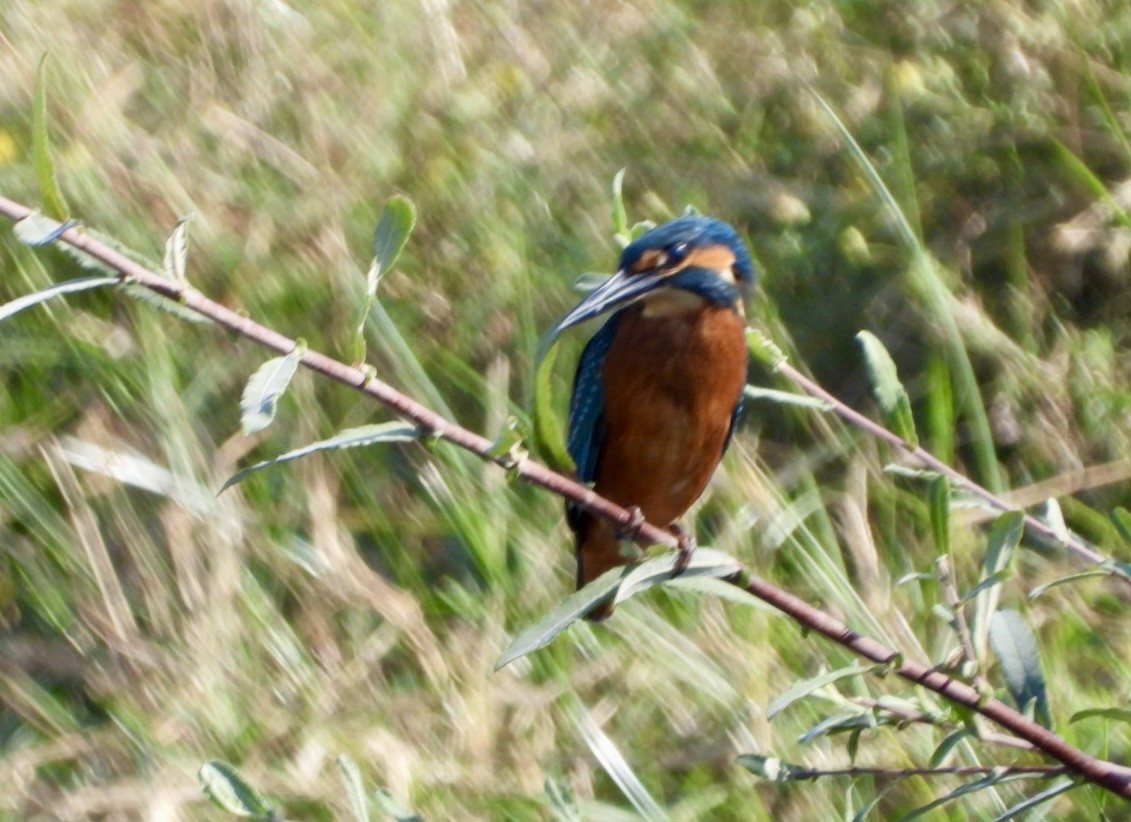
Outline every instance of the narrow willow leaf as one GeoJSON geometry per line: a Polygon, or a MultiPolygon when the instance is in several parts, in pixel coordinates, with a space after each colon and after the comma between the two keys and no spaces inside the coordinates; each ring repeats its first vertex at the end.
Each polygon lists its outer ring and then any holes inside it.
{"type": "Polygon", "coordinates": [[[867,331],[861,331],[855,336],[863,352],[874,395],[887,424],[895,433],[912,446],[918,446],[918,439],[908,395],[899,379],[895,363],[883,343],[874,335],[867,331]]]}
{"type": "Polygon", "coordinates": [[[629,235],[630,241],[634,241],[658,225],[654,221],[646,220],[635,223],[629,231],[629,235]]]}
{"type": "Polygon", "coordinates": [[[397,822],[424,822],[423,818],[407,807],[392,795],[389,790],[382,788],[376,791],[374,795],[375,801],[382,813],[392,818],[397,822]]]}
{"type": "Polygon", "coordinates": [[[1112,707],[1110,708],[1099,708],[1087,709],[1076,712],[1070,717],[1069,722],[1071,724],[1085,719],[1097,717],[1127,723],[1131,723],[1131,708],[1125,707],[1112,707]]]}
{"type": "Polygon", "coordinates": [[[38,211],[32,211],[28,216],[18,221],[13,228],[13,232],[18,240],[23,244],[33,247],[43,246],[51,243],[58,239],[64,232],[78,224],[74,219],[60,222],[45,215],[38,211]]]}
{"type": "Polygon", "coordinates": [[[271,809],[257,791],[246,782],[232,765],[219,760],[210,760],[203,765],[198,772],[198,777],[207,796],[218,806],[224,810],[237,816],[261,819],[269,819],[272,813],[271,809]]]}
{"type": "MultiPolygon", "coordinates": [[[[671,581],[679,556],[677,552],[671,552],[642,562],[632,567],[624,576],[615,596],[614,604],[618,604],[633,596],[659,584],[671,581]]],[[[691,556],[687,567],[680,576],[689,578],[704,577],[719,579],[729,577],[741,571],[742,567],[736,560],[724,553],[713,549],[699,547],[691,556]]]]}
{"type": "Polygon", "coordinates": [[[936,748],[932,754],[929,763],[929,767],[934,768],[941,768],[953,749],[961,742],[965,739],[971,738],[974,736],[968,728],[959,728],[946,735],[936,748]]]}
{"type": "Polygon", "coordinates": [[[130,297],[151,307],[179,318],[186,321],[202,324],[212,322],[209,318],[189,308],[177,301],[156,292],[136,282],[126,282],[123,286],[123,293],[130,297]]]}
{"type": "Polygon", "coordinates": [[[43,210],[48,216],[63,220],[70,213],[58,183],[54,161],[52,155],[47,123],[47,80],[48,54],[44,54],[38,65],[33,103],[32,124],[32,141],[33,163],[43,202],[43,210]]]}
{"type": "Polygon", "coordinates": [[[1034,587],[1028,594],[1028,599],[1031,601],[1053,588],[1065,584],[1089,578],[1111,576],[1110,570],[1102,568],[1075,573],[1058,578],[1034,587]]]}
{"type": "Polygon", "coordinates": [[[513,416],[508,416],[504,423],[503,427],[492,443],[488,451],[488,455],[503,462],[507,466],[516,465],[525,459],[528,454],[525,445],[525,435],[517,418],[513,416]]]}
{"type": "Polygon", "coordinates": [[[163,272],[166,277],[182,284],[187,284],[186,265],[188,247],[187,240],[187,227],[195,215],[190,214],[177,221],[172,232],[166,241],[163,262],[163,272]]]}
{"type": "Polygon", "coordinates": [[[747,399],[767,401],[783,405],[790,405],[822,411],[829,411],[836,407],[832,404],[816,397],[778,390],[765,388],[748,384],[744,389],[744,395],[747,399]]]}
{"type": "Polygon", "coordinates": [[[631,240],[629,233],[628,220],[623,198],[623,182],[626,171],[623,167],[614,176],[612,186],[612,219],[614,236],[622,247],[628,245],[631,240]]]}
{"type": "Polygon", "coordinates": [[[950,553],[950,482],[946,477],[938,476],[931,482],[929,491],[930,513],[930,518],[935,545],[937,553],[940,557],[950,553]]]}
{"type": "Polygon", "coordinates": [[[795,683],[771,703],[767,710],[766,717],[770,719],[795,702],[834,682],[846,678],[858,676],[872,672],[876,666],[856,664],[829,672],[795,683]]]}
{"type": "Polygon", "coordinates": [[[552,813],[557,822],[581,822],[582,817],[572,791],[568,785],[560,780],[547,776],[544,781],[544,790],[552,813]]]}
{"type": "Polygon", "coordinates": [[[742,754],[737,757],[738,764],[755,774],[769,780],[780,783],[787,782],[798,778],[796,775],[805,769],[776,757],[766,756],[755,754],[742,754]]]}
{"type": "Polygon", "coordinates": [[[787,359],[785,355],[777,345],[759,330],[752,328],[747,328],[745,332],[748,351],[751,356],[771,369],[776,371],[787,359]]]}
{"type": "Polygon", "coordinates": [[[553,398],[553,368],[558,352],[556,335],[551,331],[542,341],[536,358],[532,413],[533,443],[537,452],[550,467],[559,472],[572,473],[576,468],[563,437],[564,426],[555,409],[553,398]]]}
{"type": "Polygon", "coordinates": [[[1045,682],[1041,668],[1040,656],[1036,638],[1019,613],[1007,608],[995,613],[990,624],[989,641],[999,661],[1006,684],[1019,710],[1027,711],[1032,703],[1035,720],[1047,728],[1052,725],[1045,682]]]}
{"type": "Polygon", "coordinates": [[[115,285],[120,282],[119,277],[99,276],[88,276],[65,281],[33,293],[24,296],[0,306],[0,322],[16,314],[25,309],[62,295],[106,286],[115,285]]]}
{"type": "Polygon", "coordinates": [[[809,744],[818,739],[833,734],[853,731],[861,729],[870,729],[878,726],[874,716],[868,711],[853,710],[843,712],[824,719],[801,734],[797,740],[802,744],[809,744]]]}
{"type": "Polygon", "coordinates": [[[607,599],[618,587],[625,569],[617,567],[609,570],[568,597],[535,624],[522,631],[511,643],[495,663],[494,670],[498,671],[511,662],[547,645],[558,635],[595,606],[607,599]]]}
{"type": "Polygon", "coordinates": [[[1016,781],[1017,779],[1032,778],[1027,774],[1009,774],[995,771],[982,778],[963,784],[946,794],[922,806],[899,818],[898,822],[910,822],[923,816],[939,807],[963,796],[983,790],[1005,782],[1016,781]]]}
{"type": "MultiPolygon", "coordinates": [[[[987,547],[982,563],[979,585],[989,580],[999,578],[1008,568],[1022,536],[1024,527],[1024,515],[1018,511],[1011,511],[1000,515],[991,525],[987,538],[987,547]]],[[[973,613],[970,619],[970,632],[977,660],[985,660],[990,621],[997,609],[1001,592],[1001,584],[992,584],[973,598],[973,613]]]]}
{"type": "Polygon", "coordinates": [[[690,577],[682,575],[670,579],[663,584],[668,587],[689,591],[700,594],[707,594],[748,607],[753,607],[771,613],[776,613],[776,609],[743,588],[717,578],[706,576],[696,576],[690,577]]]}
{"type": "Polygon", "coordinates": [[[357,822],[368,822],[369,816],[365,794],[359,769],[353,759],[345,754],[341,754],[336,759],[342,783],[346,793],[352,817],[357,822]]]}
{"type": "Polygon", "coordinates": [[[668,816],[654,799],[616,745],[591,716],[589,712],[579,707],[574,710],[576,723],[588,747],[603,769],[633,806],[639,816],[646,820],[667,820],[668,816]]]}
{"type": "Polygon", "coordinates": [[[1056,499],[1051,497],[1045,501],[1044,508],[1044,519],[1053,532],[1057,540],[1063,543],[1068,541],[1069,537],[1069,533],[1060,504],[1056,499]]]}
{"type": "MultiPolygon", "coordinates": [[[[1082,783],[1067,779],[1053,785],[1046,789],[1012,806],[993,819],[992,822],[1005,822],[1020,818],[1028,811],[1077,787],[1082,783]]],[[[1035,818],[1027,816],[1025,818],[1035,818]]]]}
{"type": "Polygon", "coordinates": [[[345,429],[333,437],[288,452],[275,458],[257,463],[241,470],[228,479],[221,488],[220,493],[254,473],[268,467],[285,463],[317,452],[338,450],[380,443],[408,442],[420,438],[423,434],[415,425],[402,422],[390,422],[345,429]]]}
{"type": "Polygon", "coordinates": [[[297,345],[294,350],[282,357],[273,358],[260,366],[247,382],[240,400],[242,429],[245,436],[255,433],[267,427],[273,420],[276,414],[278,401],[287,389],[305,353],[305,346],[297,345]]]}
{"type": "Polygon", "coordinates": [[[395,195],[386,201],[376,229],[374,241],[374,270],[367,279],[367,298],[375,298],[378,279],[393,268],[415,225],[416,213],[413,203],[404,195],[395,195]]]}
{"type": "Polygon", "coordinates": [[[1118,531],[1125,540],[1131,541],[1131,511],[1121,506],[1117,506],[1111,513],[1111,517],[1118,531]]]}
{"type": "Polygon", "coordinates": [[[982,592],[1002,584],[1009,577],[1009,572],[1006,568],[981,580],[961,597],[960,602],[968,602],[976,599],[982,592]]]}

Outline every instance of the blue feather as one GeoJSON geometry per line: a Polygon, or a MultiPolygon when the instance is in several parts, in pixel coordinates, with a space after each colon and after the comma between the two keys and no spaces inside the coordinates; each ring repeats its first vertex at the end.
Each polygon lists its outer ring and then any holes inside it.
{"type": "Polygon", "coordinates": [[[604,391],[601,376],[601,370],[612,343],[620,316],[619,312],[611,317],[592,337],[583,350],[576,373],[570,407],[567,448],[575,463],[579,482],[594,481],[604,428],[604,391]]]}

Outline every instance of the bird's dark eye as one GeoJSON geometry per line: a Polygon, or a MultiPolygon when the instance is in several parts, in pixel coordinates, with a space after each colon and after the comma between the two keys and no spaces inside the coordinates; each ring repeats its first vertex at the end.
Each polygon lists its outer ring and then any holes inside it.
{"type": "Polygon", "coordinates": [[[689,248],[689,244],[686,242],[678,242],[669,247],[668,252],[671,258],[676,261],[681,261],[685,256],[689,248]]]}

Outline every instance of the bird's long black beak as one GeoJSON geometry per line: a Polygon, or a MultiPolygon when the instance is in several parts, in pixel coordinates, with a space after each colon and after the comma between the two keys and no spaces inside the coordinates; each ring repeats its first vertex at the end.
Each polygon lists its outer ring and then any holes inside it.
{"type": "Polygon", "coordinates": [[[622,270],[615,274],[591,292],[560,321],[552,332],[555,336],[563,330],[605,313],[628,305],[662,284],[667,276],[660,274],[637,274],[631,275],[622,270]]]}

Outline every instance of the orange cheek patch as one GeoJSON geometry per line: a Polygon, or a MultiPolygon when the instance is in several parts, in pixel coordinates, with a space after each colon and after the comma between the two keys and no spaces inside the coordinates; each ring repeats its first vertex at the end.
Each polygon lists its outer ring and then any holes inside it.
{"type": "Polygon", "coordinates": [[[687,256],[684,267],[695,267],[719,272],[727,270],[735,263],[736,258],[733,252],[724,245],[712,245],[693,249],[687,256]]]}
{"type": "Polygon", "coordinates": [[[666,262],[667,253],[660,249],[649,249],[641,254],[637,261],[631,267],[631,273],[637,273],[652,270],[666,262]]]}

